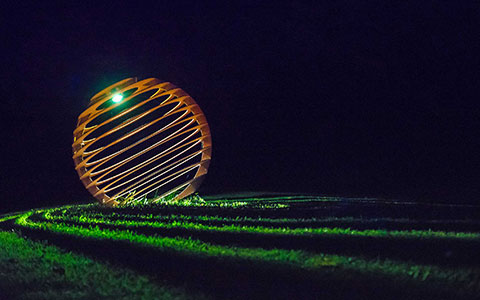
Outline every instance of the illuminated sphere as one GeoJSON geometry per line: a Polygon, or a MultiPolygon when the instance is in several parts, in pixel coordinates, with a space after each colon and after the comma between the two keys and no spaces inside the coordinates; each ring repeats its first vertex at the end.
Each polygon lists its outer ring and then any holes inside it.
{"type": "Polygon", "coordinates": [[[194,193],[207,173],[212,151],[210,130],[206,118],[198,105],[187,93],[168,82],[163,82],[155,78],[139,81],[135,78],[128,78],[114,84],[103,90],[91,98],[89,106],[78,118],[77,126],[74,131],[73,156],[76,171],[85,187],[100,203],[113,206],[134,201],[157,201],[168,195],[174,195],[174,201],[194,193]]]}

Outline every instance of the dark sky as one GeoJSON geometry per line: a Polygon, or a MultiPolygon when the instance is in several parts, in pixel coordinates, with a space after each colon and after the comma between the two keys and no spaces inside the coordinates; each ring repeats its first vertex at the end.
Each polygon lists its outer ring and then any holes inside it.
{"type": "Polygon", "coordinates": [[[220,1],[216,4],[192,3],[179,1],[120,4],[111,1],[93,6],[2,1],[0,5],[2,114],[0,211],[89,200],[90,196],[78,179],[71,157],[72,134],[78,117],[94,94],[108,85],[127,77],[156,77],[173,83],[187,91],[203,109],[210,124],[213,138],[213,156],[209,174],[201,189],[205,194],[239,190],[308,192],[327,195],[371,196],[428,201],[479,203],[480,90],[480,4],[466,1],[350,1],[278,2],[220,1]]]}

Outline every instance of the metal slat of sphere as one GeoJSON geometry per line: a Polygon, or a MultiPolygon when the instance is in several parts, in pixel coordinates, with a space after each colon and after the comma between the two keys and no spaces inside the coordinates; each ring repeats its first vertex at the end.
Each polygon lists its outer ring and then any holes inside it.
{"type": "Polygon", "coordinates": [[[112,85],[95,95],[90,101],[89,107],[79,116],[77,126],[74,132],[73,157],[78,175],[88,191],[101,203],[113,206],[128,202],[149,199],[153,202],[173,193],[176,201],[195,192],[206,174],[209,166],[212,151],[210,130],[204,114],[197,104],[187,93],[168,82],[163,82],[155,78],[139,81],[135,78],[128,78],[112,85]]]}

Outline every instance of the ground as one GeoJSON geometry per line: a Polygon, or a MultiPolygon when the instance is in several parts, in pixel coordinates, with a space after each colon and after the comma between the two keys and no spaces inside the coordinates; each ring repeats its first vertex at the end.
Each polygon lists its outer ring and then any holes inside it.
{"type": "Polygon", "coordinates": [[[339,198],[297,195],[255,195],[237,194],[206,197],[204,202],[197,201],[174,204],[142,205],[107,209],[96,204],[67,206],[39,209],[0,216],[0,299],[93,299],[102,298],[131,299],[366,299],[480,299],[480,237],[479,206],[431,204],[368,198],[339,198]]]}

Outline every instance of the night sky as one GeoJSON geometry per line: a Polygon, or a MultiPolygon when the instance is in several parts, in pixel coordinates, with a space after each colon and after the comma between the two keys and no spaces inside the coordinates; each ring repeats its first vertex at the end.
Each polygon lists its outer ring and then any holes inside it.
{"type": "Polygon", "coordinates": [[[106,86],[128,77],[155,77],[174,83],[189,93],[203,109],[212,130],[213,154],[209,173],[200,191],[205,194],[238,191],[267,191],[313,193],[332,196],[383,197],[404,200],[467,203],[480,203],[479,174],[480,118],[480,5],[463,1],[303,1],[265,1],[211,4],[176,1],[121,5],[111,1],[93,6],[1,1],[1,123],[0,212],[67,203],[94,201],[78,179],[71,156],[72,135],[78,116],[87,106],[91,97],[106,86]]]}

